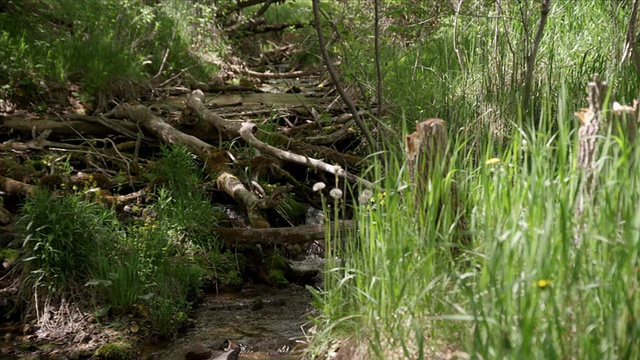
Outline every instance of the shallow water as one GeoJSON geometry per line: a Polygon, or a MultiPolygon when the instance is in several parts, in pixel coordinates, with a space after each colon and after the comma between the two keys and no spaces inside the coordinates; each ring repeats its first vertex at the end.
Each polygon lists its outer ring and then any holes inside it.
{"type": "MultiPolygon", "coordinates": [[[[311,297],[308,290],[298,285],[291,285],[284,290],[260,285],[256,285],[239,292],[206,296],[204,300],[195,310],[194,315],[195,325],[173,342],[165,345],[149,345],[143,352],[144,358],[175,360],[182,360],[190,344],[200,343],[217,351],[226,339],[240,344],[243,350],[239,359],[295,359],[299,357],[290,353],[294,348],[302,346],[304,338],[304,328],[310,327],[309,317],[313,315],[313,308],[310,303],[311,297]]],[[[212,358],[218,353],[214,351],[212,358]]]]}

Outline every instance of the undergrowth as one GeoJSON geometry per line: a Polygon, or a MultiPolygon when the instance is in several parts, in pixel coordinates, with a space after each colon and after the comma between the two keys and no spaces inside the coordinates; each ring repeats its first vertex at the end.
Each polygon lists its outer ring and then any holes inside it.
{"type": "Polygon", "coordinates": [[[24,0],[20,5],[10,2],[0,10],[0,98],[10,98],[22,105],[34,106],[39,104],[44,111],[48,101],[64,101],[71,92],[89,104],[98,95],[112,94],[117,97],[131,97],[139,91],[135,84],[154,78],[165,79],[184,70],[196,77],[207,78],[215,69],[210,60],[219,57],[223,44],[217,34],[214,8],[205,4],[178,1],[146,2],[141,0],[80,2],[72,0],[50,0],[44,1],[24,0]]]}
{"type": "Polygon", "coordinates": [[[22,259],[26,284],[25,295],[38,314],[43,302],[54,303],[77,296],[93,303],[102,320],[107,321],[127,318],[149,335],[169,338],[189,322],[188,313],[201,290],[205,273],[215,271],[215,265],[220,255],[220,247],[211,231],[215,225],[214,210],[200,187],[201,175],[194,159],[185,148],[167,148],[155,169],[155,176],[163,179],[163,186],[157,190],[157,198],[154,204],[146,209],[144,215],[123,225],[116,216],[115,211],[93,202],[81,188],[65,196],[39,192],[28,200],[23,210],[22,227],[26,238],[22,259]]]}

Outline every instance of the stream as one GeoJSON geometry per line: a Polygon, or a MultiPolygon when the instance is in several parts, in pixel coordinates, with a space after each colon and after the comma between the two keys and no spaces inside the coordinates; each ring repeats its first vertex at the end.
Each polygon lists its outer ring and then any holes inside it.
{"type": "Polygon", "coordinates": [[[240,292],[207,295],[202,303],[197,306],[194,313],[194,326],[189,329],[175,341],[165,345],[154,344],[145,346],[142,350],[142,358],[151,359],[183,360],[190,345],[198,343],[212,349],[212,358],[223,352],[219,349],[226,340],[235,342],[241,346],[240,359],[299,359],[300,355],[292,354],[293,349],[301,345],[304,340],[304,329],[311,327],[309,318],[314,310],[310,303],[311,299],[309,291],[300,285],[293,284],[283,289],[274,288],[263,285],[245,285],[240,292]]]}
{"type": "MultiPolygon", "coordinates": [[[[193,325],[171,343],[163,344],[154,343],[143,346],[140,350],[141,358],[152,360],[183,360],[192,345],[198,344],[210,349],[212,353],[211,360],[223,352],[223,343],[228,342],[239,344],[241,351],[238,359],[300,359],[299,350],[304,347],[306,331],[312,326],[311,317],[315,316],[315,310],[311,303],[312,298],[308,289],[303,285],[291,283],[285,288],[278,288],[249,282],[245,282],[239,291],[205,295],[201,303],[196,306],[192,314],[193,325]]],[[[301,261],[291,261],[291,265],[299,272],[307,272],[315,275],[315,281],[320,284],[321,272],[324,267],[324,259],[320,258],[318,249],[310,245],[305,259],[301,261]]],[[[248,219],[234,206],[223,206],[225,214],[236,227],[244,227],[248,225],[248,219]]],[[[306,212],[305,225],[322,224],[323,215],[321,210],[308,206],[306,212]]]]}

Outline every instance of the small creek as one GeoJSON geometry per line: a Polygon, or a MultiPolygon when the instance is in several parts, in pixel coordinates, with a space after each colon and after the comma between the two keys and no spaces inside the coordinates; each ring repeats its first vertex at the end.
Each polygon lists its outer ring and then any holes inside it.
{"type": "MultiPolygon", "coordinates": [[[[284,288],[276,288],[261,284],[245,283],[240,291],[205,295],[201,303],[196,306],[192,314],[193,326],[189,328],[174,341],[166,344],[148,344],[141,349],[141,358],[163,360],[183,360],[190,345],[201,344],[212,350],[212,359],[222,352],[222,345],[226,340],[240,344],[242,351],[238,359],[299,359],[301,355],[293,350],[304,347],[306,330],[312,326],[310,318],[316,315],[315,310],[311,303],[312,298],[310,292],[303,285],[291,284],[284,288]]],[[[317,274],[324,266],[324,260],[316,255],[318,251],[310,246],[304,261],[292,261],[291,265],[299,270],[317,274]]],[[[248,223],[244,215],[234,206],[223,206],[224,212],[234,226],[245,227],[248,223]]],[[[321,224],[323,220],[322,210],[307,206],[305,225],[321,224]]],[[[318,280],[321,275],[315,275],[318,280]]]]}
{"type": "Polygon", "coordinates": [[[310,303],[311,299],[309,291],[300,285],[290,285],[286,288],[279,289],[261,285],[254,286],[245,286],[241,292],[212,295],[207,295],[202,303],[198,305],[194,314],[194,325],[172,343],[161,345],[156,344],[145,347],[143,354],[145,358],[154,359],[182,360],[189,346],[195,343],[200,343],[214,350],[212,358],[216,357],[217,351],[226,339],[240,344],[243,350],[239,359],[298,359],[299,355],[289,354],[304,338],[303,328],[309,327],[309,317],[313,315],[313,308],[310,303]]]}

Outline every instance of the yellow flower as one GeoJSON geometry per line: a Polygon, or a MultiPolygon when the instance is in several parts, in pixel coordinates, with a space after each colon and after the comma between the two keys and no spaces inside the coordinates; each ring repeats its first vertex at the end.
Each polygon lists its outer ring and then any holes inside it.
{"type": "Polygon", "coordinates": [[[487,166],[488,165],[495,165],[501,162],[502,161],[498,158],[491,158],[486,161],[487,166]]]}
{"type": "Polygon", "coordinates": [[[548,287],[551,283],[551,281],[550,280],[542,279],[538,281],[537,282],[537,287],[542,289],[548,287]]]}

